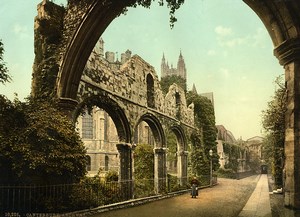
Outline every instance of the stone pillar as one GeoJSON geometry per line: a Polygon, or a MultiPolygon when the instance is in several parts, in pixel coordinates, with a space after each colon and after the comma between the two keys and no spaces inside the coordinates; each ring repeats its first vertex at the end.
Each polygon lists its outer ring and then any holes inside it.
{"type": "Polygon", "coordinates": [[[188,163],[187,159],[188,153],[187,151],[180,151],[178,154],[178,175],[179,183],[181,186],[185,186],[187,183],[187,169],[188,163]]]}
{"type": "Polygon", "coordinates": [[[78,102],[76,100],[68,98],[59,98],[58,105],[61,111],[63,111],[67,117],[75,123],[76,121],[75,112],[76,106],[77,108],[78,102]]]}
{"type": "Polygon", "coordinates": [[[161,193],[165,191],[166,189],[166,181],[167,175],[166,162],[166,149],[164,148],[154,148],[154,178],[155,192],[157,193],[161,193]]]}
{"type": "Polygon", "coordinates": [[[132,171],[132,154],[131,145],[129,144],[118,144],[116,145],[119,152],[120,166],[119,177],[119,181],[121,184],[122,191],[124,194],[124,199],[129,200],[127,199],[131,199],[133,194],[132,171]]]}
{"type": "Polygon", "coordinates": [[[274,50],[275,55],[276,55],[280,62],[280,64],[284,65],[285,72],[285,76],[287,91],[287,111],[285,117],[285,155],[284,178],[284,200],[285,206],[296,209],[300,209],[300,142],[299,138],[300,134],[300,39],[293,39],[284,42],[274,50]]]}

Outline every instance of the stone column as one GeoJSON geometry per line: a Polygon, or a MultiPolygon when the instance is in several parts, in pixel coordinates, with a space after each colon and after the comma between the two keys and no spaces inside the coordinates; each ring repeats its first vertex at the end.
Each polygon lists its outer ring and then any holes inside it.
{"type": "Polygon", "coordinates": [[[285,76],[287,91],[287,111],[285,117],[285,155],[284,178],[284,200],[285,206],[292,208],[299,209],[300,207],[300,142],[299,138],[300,134],[300,39],[294,39],[286,41],[276,48],[274,52],[280,62],[284,66],[285,72],[285,76]]]}
{"type": "Polygon", "coordinates": [[[124,193],[124,196],[126,200],[131,199],[133,194],[132,189],[133,189],[132,176],[132,156],[131,145],[129,144],[118,144],[116,145],[119,152],[120,165],[119,178],[119,182],[121,183],[122,193],[124,193]]]}
{"type": "Polygon", "coordinates": [[[166,149],[164,148],[154,148],[154,182],[155,192],[157,193],[161,193],[165,191],[166,189],[166,177],[167,173],[166,164],[166,149]]]}
{"type": "Polygon", "coordinates": [[[79,103],[75,100],[70,98],[59,98],[58,105],[61,111],[63,111],[67,117],[75,123],[76,122],[75,118],[75,110],[78,104],[79,103]]]}
{"type": "Polygon", "coordinates": [[[187,168],[188,164],[187,160],[188,152],[186,151],[180,151],[178,154],[178,175],[179,183],[181,186],[185,186],[187,182],[187,168]]]}

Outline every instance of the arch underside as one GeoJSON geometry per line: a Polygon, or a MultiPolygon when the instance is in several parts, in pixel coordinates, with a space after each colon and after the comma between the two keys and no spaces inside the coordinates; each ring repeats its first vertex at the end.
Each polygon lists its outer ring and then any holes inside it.
{"type": "Polygon", "coordinates": [[[179,147],[178,151],[187,151],[187,143],[185,134],[181,126],[179,126],[175,125],[177,126],[172,126],[170,129],[176,136],[179,147]]]}
{"type": "Polygon", "coordinates": [[[102,94],[100,94],[95,96],[91,96],[87,98],[82,102],[78,105],[76,112],[76,119],[80,113],[84,110],[86,106],[96,106],[106,111],[112,119],[114,123],[118,133],[119,141],[125,143],[131,143],[131,131],[129,122],[122,108],[113,100],[107,96],[102,94]]]}
{"type": "Polygon", "coordinates": [[[243,0],[258,16],[264,24],[272,40],[275,47],[290,39],[294,39],[299,37],[300,15],[300,0],[263,0],[265,1],[257,0],[243,0]]]}
{"type": "Polygon", "coordinates": [[[165,147],[165,136],[164,131],[162,127],[161,123],[153,114],[147,113],[142,116],[138,122],[137,126],[143,121],[145,121],[149,126],[152,132],[155,142],[156,147],[154,148],[160,148],[165,147]]]}
{"type": "MultiPolygon", "coordinates": [[[[105,4],[101,1],[95,0],[90,6],[82,20],[70,40],[61,62],[60,69],[57,81],[57,94],[59,98],[67,98],[76,99],[76,95],[83,70],[91,52],[97,41],[110,23],[118,16],[130,1],[114,1],[105,4]]],[[[242,0],[251,7],[253,11],[257,14],[264,24],[270,35],[274,45],[276,47],[283,43],[285,41],[291,39],[299,38],[300,10],[300,0],[282,0],[278,1],[270,0],[242,0]]]]}
{"type": "Polygon", "coordinates": [[[60,69],[57,81],[57,92],[58,98],[67,98],[76,99],[76,96],[79,84],[84,68],[89,57],[98,40],[107,27],[122,11],[126,5],[126,1],[119,0],[108,3],[103,3],[103,1],[95,0],[90,6],[77,28],[74,32],[72,37],[69,41],[68,45],[64,54],[61,61],[60,69]]]}

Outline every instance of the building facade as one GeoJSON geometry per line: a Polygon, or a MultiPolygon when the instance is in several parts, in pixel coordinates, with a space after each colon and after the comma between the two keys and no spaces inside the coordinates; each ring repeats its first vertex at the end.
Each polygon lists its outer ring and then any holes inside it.
{"type": "Polygon", "coordinates": [[[172,63],[170,67],[168,62],[166,59],[164,53],[163,55],[161,63],[161,75],[162,79],[164,77],[171,76],[176,75],[174,76],[179,76],[186,80],[187,76],[187,72],[184,59],[182,54],[180,50],[180,53],[177,64],[177,68],[174,68],[172,63]]]}

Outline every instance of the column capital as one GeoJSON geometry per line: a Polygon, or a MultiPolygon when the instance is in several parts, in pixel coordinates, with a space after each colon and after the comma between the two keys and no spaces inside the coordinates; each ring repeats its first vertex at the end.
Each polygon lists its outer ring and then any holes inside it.
{"type": "Polygon", "coordinates": [[[58,106],[62,112],[63,111],[70,119],[71,117],[72,121],[75,117],[74,116],[74,112],[78,104],[78,101],[70,98],[59,98],[58,102],[58,106]]]}
{"type": "Polygon", "coordinates": [[[132,149],[132,145],[129,143],[124,143],[120,144],[116,144],[116,146],[119,152],[120,151],[124,150],[128,150],[132,149]]]}
{"type": "Polygon", "coordinates": [[[158,147],[153,149],[155,154],[159,154],[166,153],[167,152],[167,148],[162,147],[158,147]]]}
{"type": "Polygon", "coordinates": [[[274,54],[277,58],[278,59],[280,64],[284,66],[285,65],[296,60],[300,60],[300,38],[292,38],[294,39],[289,39],[285,41],[278,46],[274,49],[274,54]]]}

